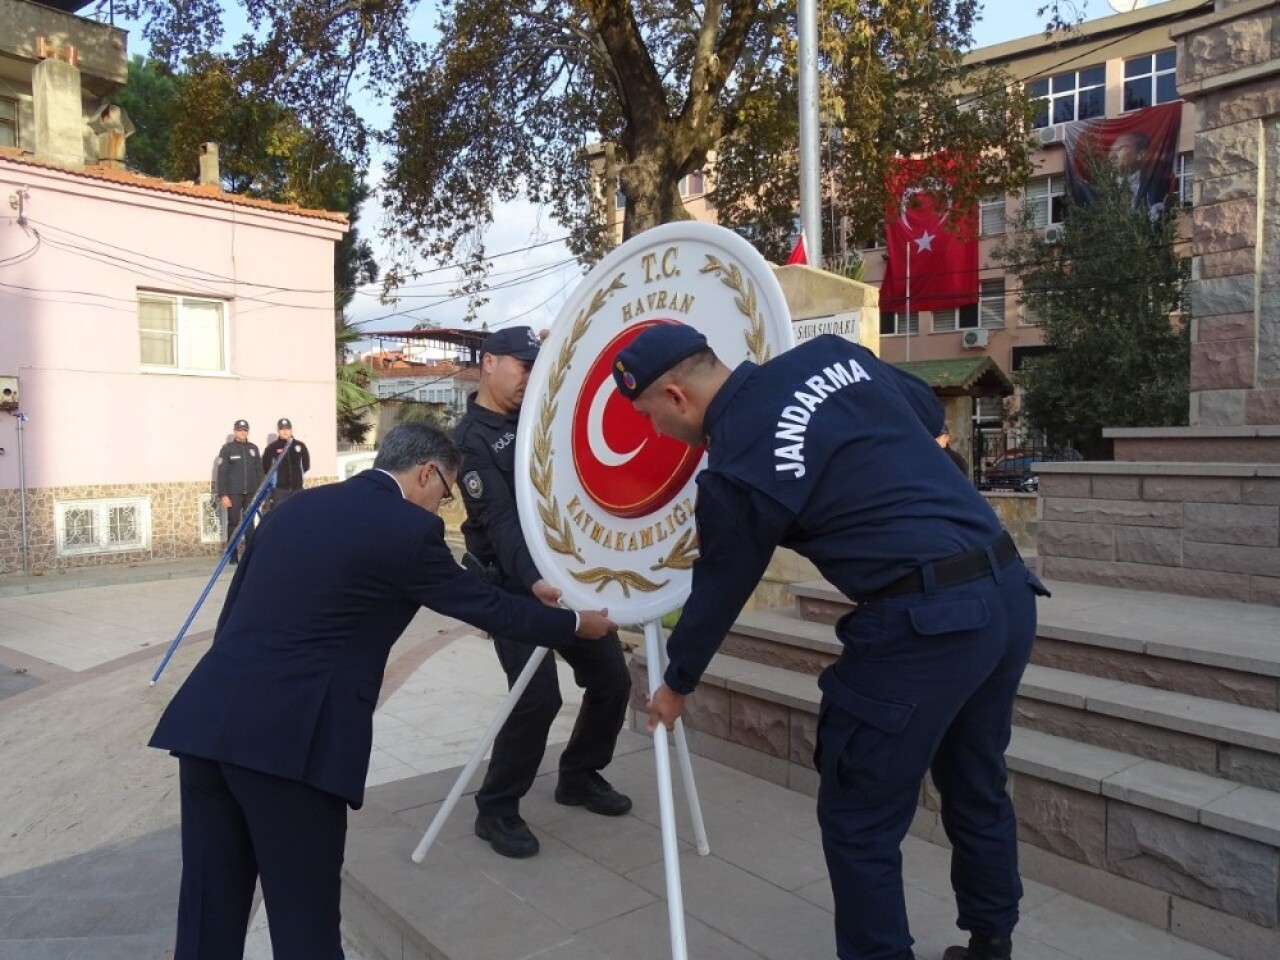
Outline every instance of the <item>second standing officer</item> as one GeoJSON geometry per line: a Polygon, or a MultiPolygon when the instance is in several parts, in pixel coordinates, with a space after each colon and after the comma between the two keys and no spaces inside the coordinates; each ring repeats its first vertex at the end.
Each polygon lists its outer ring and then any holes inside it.
{"type": "Polygon", "coordinates": [[[278,506],[291,496],[303,489],[304,477],[310,469],[310,459],[309,450],[303,442],[293,437],[292,422],[287,418],[281,418],[277,423],[278,438],[265,448],[263,454],[263,472],[269,471],[286,446],[292,440],[288,453],[276,472],[275,485],[270,498],[272,507],[278,506]]]}
{"type": "MultiPolygon", "coordinates": [[[[470,398],[468,411],[454,433],[463,456],[461,483],[467,518],[462,527],[468,553],[464,564],[484,579],[514,593],[534,596],[553,605],[561,593],[542,578],[525,544],[517,512],[514,477],[517,418],[530,371],[541,343],[536,333],[526,325],[498,330],[484,341],[478,392],[470,398]]],[[[611,760],[629,700],[630,677],[616,632],[595,643],[578,643],[558,651],[573,668],[576,682],[584,689],[583,703],[571,737],[560,758],[556,801],[608,816],[625,815],[631,808],[631,799],[615,790],[599,773],[611,760]]],[[[488,773],[477,795],[476,833],[504,857],[528,857],[538,853],[539,843],[519,814],[519,802],[534,782],[550,728],[562,704],[554,656],[546,657],[494,742],[488,773]]],[[[511,686],[515,682],[534,649],[507,636],[494,636],[494,647],[511,686]]]]}
{"type": "MultiPolygon", "coordinates": [[[[217,488],[221,504],[227,511],[227,542],[229,543],[240,523],[243,512],[249,505],[263,477],[261,458],[258,448],[248,439],[249,425],[247,420],[239,419],[233,424],[233,440],[224,444],[219,452],[217,488]]],[[[251,522],[245,533],[243,547],[246,551],[255,528],[251,522]]],[[[238,562],[237,554],[233,551],[229,562],[234,565],[238,562]]]]}

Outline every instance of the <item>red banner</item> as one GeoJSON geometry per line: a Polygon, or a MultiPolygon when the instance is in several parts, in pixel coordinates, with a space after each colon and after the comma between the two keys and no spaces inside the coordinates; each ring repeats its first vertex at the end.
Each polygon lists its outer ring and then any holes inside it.
{"type": "Polygon", "coordinates": [[[1092,202],[1096,195],[1090,181],[1096,162],[1107,160],[1114,165],[1117,178],[1128,187],[1135,209],[1146,209],[1153,220],[1160,215],[1170,194],[1174,189],[1174,163],[1177,155],[1182,105],[1178,102],[1146,108],[1112,119],[1075,122],[1064,125],[1063,136],[1066,152],[1066,183],[1076,203],[1083,206],[1092,202]]]}
{"type": "Polygon", "coordinates": [[[890,186],[890,203],[886,210],[886,236],[888,260],[880,292],[881,312],[910,312],[964,307],[977,303],[979,298],[977,220],[977,210],[972,208],[953,217],[949,207],[935,201],[924,189],[923,181],[930,166],[921,160],[899,159],[890,186]]]}

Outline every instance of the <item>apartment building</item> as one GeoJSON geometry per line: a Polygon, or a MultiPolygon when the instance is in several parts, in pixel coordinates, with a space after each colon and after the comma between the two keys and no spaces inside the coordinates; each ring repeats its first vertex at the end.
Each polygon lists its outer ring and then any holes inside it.
{"type": "MultiPolygon", "coordinates": [[[[1007,373],[1016,373],[1022,360],[1043,348],[1036,317],[1019,303],[1017,281],[992,260],[991,250],[1030,205],[1035,228],[1043,230],[1046,244],[1052,243],[1062,222],[1066,187],[1064,169],[1067,125],[1078,121],[1119,117],[1147,107],[1177,102],[1178,62],[1170,28],[1213,11],[1213,0],[1169,0],[1135,11],[1090,21],[1068,38],[1047,40],[1040,34],[974,50],[967,59],[972,63],[1002,67],[1043,101],[1035,121],[1038,143],[1035,172],[1021,195],[994,195],[983,200],[979,212],[979,302],[975,307],[931,312],[884,312],[881,316],[881,354],[893,363],[987,355],[1007,373]]],[[[1183,103],[1175,171],[1178,199],[1188,206],[1192,203],[1195,163],[1193,148],[1197,124],[1195,107],[1183,103]]],[[[866,282],[878,285],[884,276],[889,251],[882,245],[862,249],[866,282]]],[[[998,399],[976,401],[973,411],[976,429],[997,430],[1002,416],[998,399]]]]}

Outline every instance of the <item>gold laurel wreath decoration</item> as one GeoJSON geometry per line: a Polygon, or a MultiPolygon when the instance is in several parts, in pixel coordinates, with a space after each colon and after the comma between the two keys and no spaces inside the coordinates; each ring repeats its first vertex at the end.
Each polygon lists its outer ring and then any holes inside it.
{"type": "Polygon", "coordinates": [[[654,571],[666,568],[681,570],[690,569],[698,556],[698,540],[695,528],[691,528],[682,533],[666,557],[649,568],[654,571]]]}
{"type": "Polygon", "coordinates": [[[628,570],[617,571],[602,567],[597,567],[580,572],[570,572],[573,577],[583,583],[596,583],[596,592],[601,592],[609,582],[617,582],[621,588],[625,597],[629,599],[631,588],[646,592],[653,592],[666,585],[669,581],[654,583],[636,572],[628,570]]]}
{"type": "Polygon", "coordinates": [[[748,321],[748,328],[743,334],[749,355],[754,362],[763,363],[771,358],[772,352],[767,343],[764,321],[759,312],[756,290],[753,283],[745,279],[741,270],[736,264],[722,262],[708,253],[706,264],[700,269],[702,273],[714,272],[723,283],[738,294],[733,302],[748,321]]]}
{"type": "MultiPolygon", "coordinates": [[[[590,304],[575,320],[569,337],[562,345],[548,378],[548,390],[542,401],[538,425],[534,435],[531,481],[538,496],[537,508],[546,544],[555,552],[571,556],[582,564],[586,562],[577,547],[569,518],[562,515],[558,501],[552,489],[551,429],[558,411],[557,399],[581,338],[588,331],[590,318],[600,310],[616,291],[625,287],[624,274],[618,274],[608,285],[595,291],[590,304]]],[[[668,581],[656,583],[633,571],[597,567],[569,574],[579,581],[595,585],[598,593],[611,582],[618,582],[626,598],[630,598],[630,589],[652,592],[662,588],[668,581]]]]}

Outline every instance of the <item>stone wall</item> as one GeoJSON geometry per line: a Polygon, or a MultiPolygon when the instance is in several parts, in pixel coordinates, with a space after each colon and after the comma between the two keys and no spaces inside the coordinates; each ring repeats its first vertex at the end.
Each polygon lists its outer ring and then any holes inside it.
{"type": "Polygon", "coordinates": [[[1041,474],[1041,515],[1036,529],[1041,574],[1049,578],[1163,592],[1280,605],[1280,464],[1098,463],[1044,464],[1041,474]]]}
{"type": "MultiPolygon", "coordinates": [[[[219,555],[223,546],[219,543],[206,543],[201,541],[200,495],[212,493],[209,480],[171,483],[144,483],[45,488],[29,488],[27,492],[27,532],[30,572],[37,573],[49,570],[219,555]],[[142,497],[150,500],[150,546],[144,549],[58,556],[55,503],[70,500],[93,500],[142,497]]],[[[21,539],[22,535],[20,493],[15,489],[0,489],[0,575],[22,573],[21,539]]],[[[333,482],[334,477],[316,477],[307,479],[307,487],[333,482]]]]}
{"type": "Polygon", "coordinates": [[[1196,105],[1199,126],[1194,151],[1196,172],[1193,240],[1191,397],[1190,418],[1192,425],[1280,424],[1280,278],[1273,267],[1280,255],[1280,193],[1274,188],[1280,173],[1280,13],[1274,0],[1238,0],[1220,4],[1215,14],[1176,27],[1170,34],[1179,42],[1178,70],[1179,94],[1196,105]]]}

